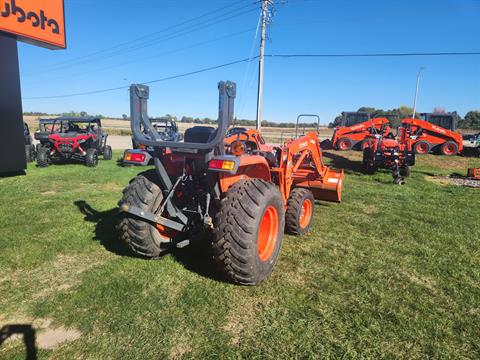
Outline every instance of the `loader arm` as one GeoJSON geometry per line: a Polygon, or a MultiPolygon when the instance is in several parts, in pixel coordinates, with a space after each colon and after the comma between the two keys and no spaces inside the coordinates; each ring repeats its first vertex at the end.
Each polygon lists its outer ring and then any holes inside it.
{"type": "Polygon", "coordinates": [[[316,132],[310,132],[305,135],[289,142],[282,149],[280,167],[274,170],[278,172],[280,177],[279,182],[281,190],[285,200],[288,199],[290,192],[293,187],[301,187],[310,189],[317,200],[322,200],[340,202],[341,200],[342,185],[344,172],[331,169],[323,163],[323,158],[316,132]]]}

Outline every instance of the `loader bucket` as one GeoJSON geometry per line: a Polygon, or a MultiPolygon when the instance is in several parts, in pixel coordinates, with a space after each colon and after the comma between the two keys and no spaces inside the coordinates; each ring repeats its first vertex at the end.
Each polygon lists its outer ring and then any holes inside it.
{"type": "Polygon", "coordinates": [[[343,180],[344,174],[343,170],[334,170],[327,167],[322,179],[316,180],[305,181],[297,184],[297,186],[306,188],[310,190],[313,194],[316,200],[322,200],[332,202],[341,202],[342,194],[343,180]]]}
{"type": "Polygon", "coordinates": [[[333,144],[331,140],[329,139],[324,139],[320,144],[321,149],[324,150],[332,150],[333,148],[333,144]]]}

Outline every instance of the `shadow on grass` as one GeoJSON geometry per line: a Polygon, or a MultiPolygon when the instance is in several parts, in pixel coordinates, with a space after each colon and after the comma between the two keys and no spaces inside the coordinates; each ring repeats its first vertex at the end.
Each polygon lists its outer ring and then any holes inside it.
{"type": "MultiPolygon", "coordinates": [[[[118,208],[114,208],[106,211],[98,211],[93,208],[84,200],[74,201],[74,203],[83,215],[85,215],[84,219],[89,222],[95,223],[95,235],[94,239],[99,241],[104,246],[106,250],[121,256],[142,258],[138,256],[135,256],[123,243],[118,240],[118,235],[116,227],[117,221],[118,208]]],[[[171,248],[166,254],[170,253],[176,261],[177,261],[188,270],[198,274],[203,277],[219,281],[223,280],[216,271],[215,265],[213,262],[208,237],[200,235],[194,239],[192,244],[183,249],[171,248]]]]}
{"type": "Polygon", "coordinates": [[[29,324],[11,324],[5,326],[0,329],[0,347],[9,338],[15,335],[22,335],[25,347],[27,360],[37,360],[37,350],[35,342],[36,337],[35,334],[35,329],[29,324]]]}
{"type": "Polygon", "coordinates": [[[340,169],[344,169],[346,173],[358,173],[365,174],[365,169],[364,171],[363,165],[361,161],[355,161],[351,160],[346,157],[336,154],[325,151],[323,154],[324,157],[332,160],[335,168],[340,169]]]}
{"type": "Polygon", "coordinates": [[[106,211],[98,211],[93,208],[84,200],[74,201],[74,203],[83,215],[85,215],[84,220],[96,224],[95,229],[95,235],[94,239],[99,241],[107,250],[118,255],[125,256],[132,256],[124,244],[118,241],[117,231],[116,228],[118,208],[114,208],[106,211]]]}
{"type": "Polygon", "coordinates": [[[175,260],[179,262],[184,268],[201,276],[216,281],[226,282],[226,281],[217,270],[216,265],[213,260],[213,255],[211,251],[211,247],[206,238],[202,238],[183,249],[173,249],[171,253],[175,260]]]}

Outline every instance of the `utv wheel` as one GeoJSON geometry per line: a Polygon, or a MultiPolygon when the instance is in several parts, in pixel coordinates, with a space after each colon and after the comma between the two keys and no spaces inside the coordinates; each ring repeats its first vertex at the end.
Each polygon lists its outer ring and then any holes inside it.
{"type": "Polygon", "coordinates": [[[221,202],[220,208],[214,219],[214,231],[212,243],[214,258],[223,274],[232,282],[247,285],[254,285],[258,284],[267,278],[273,270],[279,255],[284,231],[284,218],[283,201],[280,191],[272,184],[260,179],[251,179],[249,180],[241,180],[230,188],[221,202]]]}
{"type": "Polygon", "coordinates": [[[407,165],[405,166],[400,167],[399,172],[400,176],[403,177],[410,177],[411,173],[411,169],[410,166],[407,165]]]}
{"type": "MultiPolygon", "coordinates": [[[[119,239],[128,246],[133,253],[139,256],[151,258],[157,258],[164,252],[168,250],[168,244],[171,243],[171,238],[165,230],[158,225],[158,227],[151,223],[127,213],[121,213],[118,225],[119,239]]],[[[123,198],[121,203],[137,207],[142,210],[153,213],[157,212],[163,198],[162,192],[157,183],[158,182],[155,170],[150,170],[140,174],[131,181],[129,185],[123,192],[123,198]]]]}
{"type": "Polygon", "coordinates": [[[351,150],[352,148],[352,143],[350,139],[348,138],[340,138],[337,142],[337,149],[343,151],[351,150]]]}
{"type": "Polygon", "coordinates": [[[303,188],[294,188],[291,192],[287,202],[287,206],[285,218],[285,232],[294,235],[301,235],[307,233],[309,230],[313,219],[314,205],[314,197],[311,191],[303,188]]]}
{"type": "Polygon", "coordinates": [[[49,163],[50,163],[49,156],[49,152],[50,152],[49,148],[43,147],[39,147],[37,153],[37,165],[40,167],[48,167],[49,163]]]}
{"type": "Polygon", "coordinates": [[[85,165],[88,167],[96,167],[98,164],[98,154],[96,149],[90,148],[88,150],[87,148],[85,159],[85,165]]]}
{"type": "Polygon", "coordinates": [[[33,161],[35,157],[34,154],[34,149],[33,145],[25,145],[25,149],[26,161],[28,163],[33,161]]]}
{"type": "Polygon", "coordinates": [[[106,145],[104,149],[103,156],[104,160],[111,160],[112,158],[112,150],[111,146],[107,145],[106,145]]]}
{"type": "Polygon", "coordinates": [[[451,141],[450,141],[443,143],[440,150],[441,154],[448,156],[452,156],[457,155],[458,151],[458,146],[455,142],[451,141]]]}
{"type": "Polygon", "coordinates": [[[427,154],[430,152],[431,148],[430,144],[428,142],[424,141],[418,141],[414,146],[414,150],[416,154],[420,154],[422,155],[427,154]]]}

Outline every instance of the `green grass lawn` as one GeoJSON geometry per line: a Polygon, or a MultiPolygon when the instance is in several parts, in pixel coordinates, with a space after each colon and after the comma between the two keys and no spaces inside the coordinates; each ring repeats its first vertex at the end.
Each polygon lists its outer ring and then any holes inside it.
{"type": "MultiPolygon", "coordinates": [[[[262,358],[479,358],[480,351],[480,190],[456,186],[436,177],[458,172],[464,174],[468,166],[480,166],[479,159],[428,156],[421,158],[406,186],[393,186],[390,173],[384,171],[371,176],[363,175],[358,171],[359,153],[336,154],[329,161],[347,168],[343,204],[317,203],[314,224],[309,235],[297,238],[286,236],[276,269],[268,281],[257,287],[236,286],[220,281],[205,254],[193,248],[181,250],[153,262],[131,257],[115,239],[116,206],[123,188],[141,169],[118,167],[115,161],[101,161],[98,168],[92,169],[79,165],[57,165],[41,170],[30,164],[27,177],[0,178],[0,327],[9,324],[33,324],[37,339],[50,330],[60,328],[78,330],[76,339],[62,343],[54,349],[38,349],[38,358],[65,359],[262,358]]],[[[0,359],[24,359],[25,352],[22,340],[8,341],[0,347],[0,359]]]]}

